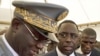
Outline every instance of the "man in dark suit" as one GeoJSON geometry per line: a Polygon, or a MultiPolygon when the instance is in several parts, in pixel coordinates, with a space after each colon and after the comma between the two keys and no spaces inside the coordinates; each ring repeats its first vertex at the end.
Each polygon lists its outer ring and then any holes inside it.
{"type": "Polygon", "coordinates": [[[89,56],[100,56],[100,51],[95,48],[95,45],[97,41],[96,40],[97,34],[96,36],[96,31],[94,29],[90,28],[85,28],[87,29],[84,29],[82,33],[81,44],[81,51],[82,51],[84,55],[89,56]]]}
{"type": "Polygon", "coordinates": [[[48,36],[48,32],[57,32],[56,26],[57,22],[58,21],[59,21],[64,18],[67,14],[68,13],[68,9],[65,8],[65,7],[58,5],[46,3],[41,3],[31,2],[19,1],[15,1],[14,0],[13,5],[16,7],[14,13],[14,18],[12,20],[11,25],[4,35],[1,37],[0,38],[0,56],[36,56],[38,54],[39,50],[41,50],[43,48],[44,44],[46,44],[48,42],[48,38],[49,39],[53,41],[58,41],[53,37],[46,37],[48,36]]]}
{"type": "Polygon", "coordinates": [[[58,27],[58,31],[56,35],[57,39],[58,37],[59,42],[56,48],[53,50],[42,56],[82,56],[78,54],[75,52],[75,50],[77,47],[77,42],[79,38],[78,35],[78,27],[75,22],[74,22],[70,20],[66,20],[62,22],[58,27]]]}

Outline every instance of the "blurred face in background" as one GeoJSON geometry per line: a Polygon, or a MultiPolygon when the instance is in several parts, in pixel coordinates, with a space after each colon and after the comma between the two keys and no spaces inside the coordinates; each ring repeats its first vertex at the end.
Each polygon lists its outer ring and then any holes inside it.
{"type": "Polygon", "coordinates": [[[84,54],[88,54],[93,50],[96,43],[96,39],[95,35],[88,35],[84,33],[83,35],[82,33],[81,45],[81,49],[83,53],[84,54]]]}

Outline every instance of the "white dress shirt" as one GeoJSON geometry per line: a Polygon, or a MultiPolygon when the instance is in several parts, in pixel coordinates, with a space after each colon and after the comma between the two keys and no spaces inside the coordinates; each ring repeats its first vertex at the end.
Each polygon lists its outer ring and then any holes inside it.
{"type": "Polygon", "coordinates": [[[90,56],[91,52],[90,53],[85,56],[90,56]]]}
{"type": "MultiPolygon", "coordinates": [[[[62,53],[61,52],[58,48],[57,46],[56,49],[58,56],[66,56],[68,55],[66,55],[62,53]]],[[[71,56],[75,56],[74,51],[73,53],[68,56],[71,56]]]]}
{"type": "Polygon", "coordinates": [[[13,55],[14,56],[19,56],[13,49],[9,44],[6,39],[5,37],[5,33],[3,36],[2,34],[2,39],[7,47],[11,52],[13,55]]]}

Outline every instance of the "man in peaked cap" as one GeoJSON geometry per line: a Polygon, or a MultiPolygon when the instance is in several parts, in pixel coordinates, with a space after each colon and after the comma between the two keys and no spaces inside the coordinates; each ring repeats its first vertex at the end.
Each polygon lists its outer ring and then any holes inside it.
{"type": "Polygon", "coordinates": [[[64,7],[58,5],[45,3],[37,3],[29,2],[19,1],[15,1],[14,0],[13,5],[16,7],[14,13],[14,18],[12,20],[11,25],[6,33],[1,37],[0,38],[0,56],[35,56],[39,53],[37,52],[42,49],[44,44],[46,44],[48,40],[49,39],[53,41],[57,41],[56,42],[58,41],[54,39],[56,38],[51,37],[48,37],[48,33],[51,32],[51,33],[55,33],[57,28],[56,29],[56,25],[57,21],[59,21],[65,17],[68,13],[68,9],[67,9],[64,7]]]}

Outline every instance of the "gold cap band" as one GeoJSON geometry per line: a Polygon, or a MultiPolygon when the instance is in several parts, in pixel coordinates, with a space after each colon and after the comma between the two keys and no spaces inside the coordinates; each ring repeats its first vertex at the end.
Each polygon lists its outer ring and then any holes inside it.
{"type": "Polygon", "coordinates": [[[16,7],[18,8],[15,9],[15,13],[19,14],[19,15],[23,16],[23,19],[27,22],[42,29],[47,30],[47,31],[56,33],[57,31],[57,26],[56,25],[57,23],[53,20],[46,16],[37,14],[32,12],[30,12],[24,9],[16,7]]]}

